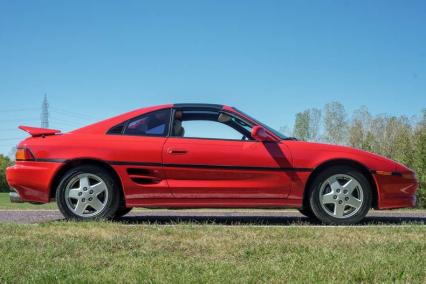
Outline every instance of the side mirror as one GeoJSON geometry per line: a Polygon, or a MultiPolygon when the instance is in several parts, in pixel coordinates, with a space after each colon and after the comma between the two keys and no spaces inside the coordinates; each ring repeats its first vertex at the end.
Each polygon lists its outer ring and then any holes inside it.
{"type": "Polygon", "coordinates": [[[273,141],[273,140],[268,134],[265,129],[261,126],[254,126],[251,131],[251,135],[255,140],[263,142],[266,141],[273,141]]]}

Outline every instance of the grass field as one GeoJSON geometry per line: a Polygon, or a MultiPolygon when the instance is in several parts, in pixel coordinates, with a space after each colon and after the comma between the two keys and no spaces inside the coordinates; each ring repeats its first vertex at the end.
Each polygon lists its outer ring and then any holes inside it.
{"type": "MultiPolygon", "coordinates": [[[[0,223],[0,283],[102,282],[111,283],[122,282],[175,283],[220,283],[225,282],[244,283],[319,282],[401,282],[426,283],[426,227],[422,225],[344,227],[314,227],[304,223],[287,226],[236,225],[230,226],[211,224],[178,223],[174,225],[145,224],[131,225],[115,222],[49,222],[36,225],[0,223]]],[[[46,205],[16,204],[10,203],[8,195],[0,192],[0,210],[13,210],[56,209],[55,202],[46,205]]]]}
{"type": "Polygon", "coordinates": [[[42,283],[59,282],[141,282],[214,283],[233,282],[237,283],[322,282],[388,282],[395,281],[422,283],[426,282],[426,226],[378,227],[316,227],[292,226],[288,227],[232,226],[181,224],[175,226],[149,225],[130,226],[119,223],[77,223],[55,222],[37,225],[0,224],[0,250],[1,254],[0,283],[38,282],[42,283]]]}

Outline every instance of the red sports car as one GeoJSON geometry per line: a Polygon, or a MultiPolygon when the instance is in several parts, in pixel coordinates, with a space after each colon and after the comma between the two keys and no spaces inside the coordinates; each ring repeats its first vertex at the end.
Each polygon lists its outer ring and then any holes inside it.
{"type": "Polygon", "coordinates": [[[347,147],[304,142],[288,137],[233,107],[210,104],[170,104],[135,110],[64,134],[57,130],[20,126],[32,136],[19,143],[16,155],[16,165],[7,168],[7,181],[16,192],[11,193],[11,200],[38,203],[46,203],[55,199],[60,210],[67,219],[103,219],[123,216],[134,207],[163,208],[297,208],[308,217],[315,218],[327,224],[354,224],[364,218],[370,208],[385,209],[411,207],[415,205],[418,181],[414,172],[399,163],[371,153],[347,147]]]}

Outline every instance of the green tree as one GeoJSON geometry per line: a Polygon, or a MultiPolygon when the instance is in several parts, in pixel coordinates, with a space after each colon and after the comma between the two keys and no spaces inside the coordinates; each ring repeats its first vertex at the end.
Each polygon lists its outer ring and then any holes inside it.
{"type": "Polygon", "coordinates": [[[307,141],[309,136],[309,113],[306,109],[306,111],[300,112],[296,114],[295,125],[294,124],[293,136],[294,136],[301,140],[307,141]]]}
{"type": "Polygon", "coordinates": [[[346,112],[344,106],[339,102],[332,102],[325,105],[324,110],[324,128],[325,130],[324,137],[327,142],[335,144],[345,144],[347,137],[347,133],[346,112]]]}
{"type": "Polygon", "coordinates": [[[419,179],[420,184],[420,188],[417,194],[418,202],[418,206],[425,208],[426,206],[426,109],[424,109],[422,118],[417,125],[414,136],[414,156],[415,158],[413,162],[413,167],[417,174],[419,179]]]}
{"type": "Polygon", "coordinates": [[[319,141],[320,137],[321,117],[321,110],[320,110],[316,108],[312,108],[310,109],[309,110],[309,141],[319,141]]]}
{"type": "Polygon", "coordinates": [[[414,148],[415,140],[413,128],[408,118],[404,116],[402,116],[394,120],[394,125],[392,125],[394,134],[393,139],[393,145],[392,158],[412,168],[414,165],[414,148]]]}
{"type": "Polygon", "coordinates": [[[321,111],[315,108],[311,108],[302,112],[297,113],[296,116],[294,128],[293,132],[293,136],[297,137],[299,139],[307,141],[319,141],[319,134],[321,119],[321,111]]]}
{"type": "Polygon", "coordinates": [[[6,180],[6,168],[14,163],[8,158],[8,157],[1,154],[0,155],[0,192],[5,192],[9,191],[9,187],[6,180]]]}
{"type": "Polygon", "coordinates": [[[372,144],[373,138],[371,131],[371,123],[372,117],[368,110],[364,105],[359,109],[354,111],[352,118],[348,126],[348,142],[350,146],[369,151],[371,151],[372,144]]]}

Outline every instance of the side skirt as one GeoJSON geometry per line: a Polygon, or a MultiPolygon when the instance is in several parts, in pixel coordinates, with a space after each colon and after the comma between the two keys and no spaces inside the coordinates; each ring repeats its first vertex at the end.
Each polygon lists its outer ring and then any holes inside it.
{"type": "Polygon", "coordinates": [[[129,207],[161,208],[171,208],[175,209],[184,208],[301,208],[303,201],[300,199],[216,199],[212,198],[200,199],[176,198],[167,198],[163,199],[131,199],[126,201],[126,206],[129,207]]]}

